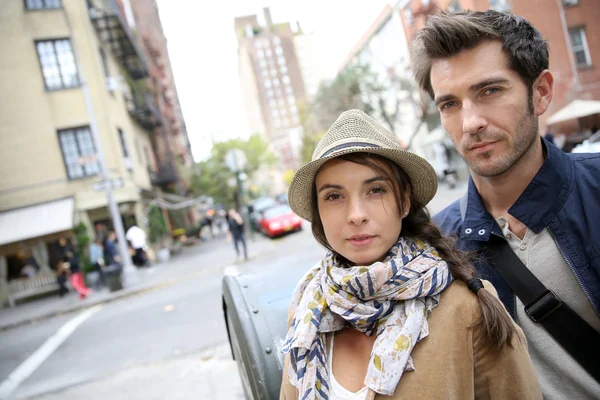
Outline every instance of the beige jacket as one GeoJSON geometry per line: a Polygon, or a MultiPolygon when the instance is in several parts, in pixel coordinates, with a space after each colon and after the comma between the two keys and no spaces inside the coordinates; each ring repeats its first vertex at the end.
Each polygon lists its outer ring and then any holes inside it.
{"type": "MultiPolygon", "coordinates": [[[[428,318],[430,335],[416,345],[411,355],[414,361],[415,371],[404,373],[393,396],[383,396],[370,391],[366,399],[409,399],[413,400],[450,399],[462,400],[471,399],[525,400],[542,398],[540,387],[527,351],[526,340],[520,328],[521,341],[513,341],[513,347],[507,347],[499,353],[485,352],[480,342],[469,327],[480,318],[480,309],[477,299],[462,281],[454,281],[441,295],[440,303],[432,312],[428,318]]],[[[280,399],[292,400],[298,398],[298,391],[288,380],[289,354],[285,360],[280,399]]],[[[496,292],[489,282],[484,281],[486,289],[497,296],[496,292]]],[[[326,341],[329,349],[330,337],[326,341]]]]}

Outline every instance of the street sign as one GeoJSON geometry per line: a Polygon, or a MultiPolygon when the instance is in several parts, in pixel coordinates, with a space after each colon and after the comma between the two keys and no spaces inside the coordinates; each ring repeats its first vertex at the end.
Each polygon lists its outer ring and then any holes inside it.
{"type": "Polygon", "coordinates": [[[97,192],[104,191],[106,191],[109,187],[114,190],[120,188],[124,186],[124,180],[121,178],[115,178],[104,181],[97,182],[92,185],[93,190],[97,192]]]}

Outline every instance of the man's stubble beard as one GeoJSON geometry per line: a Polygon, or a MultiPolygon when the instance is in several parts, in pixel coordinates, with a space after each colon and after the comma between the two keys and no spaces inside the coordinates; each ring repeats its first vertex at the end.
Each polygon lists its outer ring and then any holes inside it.
{"type": "MultiPolygon", "coordinates": [[[[518,163],[534,144],[539,135],[538,126],[538,120],[533,107],[532,95],[528,95],[528,104],[527,111],[514,126],[520,131],[513,138],[513,147],[506,152],[496,157],[498,159],[491,166],[483,167],[479,167],[479,163],[475,162],[471,162],[465,157],[461,155],[473,173],[479,176],[488,178],[499,176],[505,173],[518,163]]],[[[493,156],[493,151],[480,154],[480,157],[486,160],[490,160],[493,156]]]]}

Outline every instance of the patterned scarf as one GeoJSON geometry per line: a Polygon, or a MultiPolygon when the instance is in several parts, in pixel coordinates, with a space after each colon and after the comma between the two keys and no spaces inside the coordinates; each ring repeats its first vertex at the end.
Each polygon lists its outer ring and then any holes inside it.
{"type": "Polygon", "coordinates": [[[392,395],[404,371],[414,371],[414,366],[410,355],[416,343],[428,336],[427,315],[438,305],[440,293],[450,284],[452,278],[448,266],[433,247],[418,240],[400,238],[387,255],[383,262],[377,262],[368,267],[360,266],[345,268],[338,265],[333,255],[329,254],[306,274],[293,294],[291,306],[295,313],[282,351],[290,354],[291,366],[288,379],[299,389],[299,399],[329,399],[329,372],[327,366],[326,333],[338,331],[350,326],[368,335],[377,334],[364,383],[372,390],[383,395],[392,395]]]}

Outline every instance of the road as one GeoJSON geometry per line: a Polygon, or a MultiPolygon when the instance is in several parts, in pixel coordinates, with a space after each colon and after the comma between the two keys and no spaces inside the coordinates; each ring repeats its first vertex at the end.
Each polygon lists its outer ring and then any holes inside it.
{"type": "MultiPolygon", "coordinates": [[[[273,268],[285,269],[287,265],[312,265],[324,254],[324,250],[315,242],[308,228],[272,242],[272,246],[249,261],[224,268],[199,268],[197,272],[176,279],[175,283],[156,290],[102,305],[96,312],[84,321],[20,384],[9,398],[49,400],[60,399],[185,399],[190,398],[213,399],[243,399],[235,364],[231,361],[221,309],[221,281],[224,273],[244,273],[273,268]]],[[[0,382],[4,380],[63,326],[77,316],[70,314],[48,319],[0,333],[0,382]]],[[[459,197],[461,192],[442,189],[431,206],[435,211],[459,197]]],[[[233,251],[229,245],[221,245],[214,248],[222,254],[223,265],[228,265],[233,251]]],[[[201,266],[203,260],[199,258],[188,260],[201,266]]]]}

